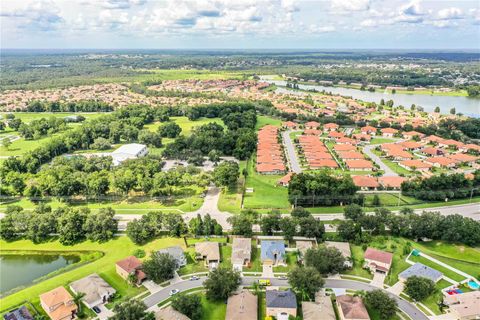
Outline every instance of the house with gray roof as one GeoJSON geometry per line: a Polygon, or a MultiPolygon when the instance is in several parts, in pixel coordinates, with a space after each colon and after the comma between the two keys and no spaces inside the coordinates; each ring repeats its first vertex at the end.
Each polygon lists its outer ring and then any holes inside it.
{"type": "Polygon", "coordinates": [[[268,265],[273,265],[273,266],[285,264],[286,253],[285,252],[285,246],[284,241],[276,240],[262,240],[261,245],[261,260],[263,264],[268,265]]]}
{"type": "Polygon", "coordinates": [[[414,276],[422,277],[427,278],[435,282],[437,282],[442,278],[443,274],[439,271],[435,269],[431,268],[420,263],[416,263],[410,267],[399,274],[399,277],[400,281],[406,281],[409,277],[414,276]]]}
{"type": "Polygon", "coordinates": [[[80,293],[84,293],[85,295],[82,301],[86,305],[90,308],[106,303],[117,291],[112,287],[102,278],[98,274],[94,273],[90,275],[78,280],[71,283],[69,288],[76,294],[80,293]]]}
{"type": "Polygon", "coordinates": [[[183,250],[180,246],[171,246],[173,247],[169,247],[162,249],[158,250],[158,253],[166,253],[171,255],[174,259],[177,265],[177,269],[186,265],[187,261],[183,250]]]}
{"type": "Polygon", "coordinates": [[[285,291],[275,290],[266,290],[266,316],[273,316],[277,318],[285,318],[285,315],[288,319],[288,315],[292,315],[293,317],[297,317],[297,300],[294,292],[290,290],[285,291]]]}

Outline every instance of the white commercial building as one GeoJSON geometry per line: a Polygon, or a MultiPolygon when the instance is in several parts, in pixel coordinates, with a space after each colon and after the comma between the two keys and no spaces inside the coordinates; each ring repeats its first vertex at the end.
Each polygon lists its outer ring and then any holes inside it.
{"type": "Polygon", "coordinates": [[[120,164],[122,162],[129,159],[134,159],[145,156],[148,154],[148,149],[146,145],[141,144],[137,144],[133,143],[135,144],[129,144],[123,145],[111,153],[111,156],[113,160],[113,165],[116,166],[120,164]]]}

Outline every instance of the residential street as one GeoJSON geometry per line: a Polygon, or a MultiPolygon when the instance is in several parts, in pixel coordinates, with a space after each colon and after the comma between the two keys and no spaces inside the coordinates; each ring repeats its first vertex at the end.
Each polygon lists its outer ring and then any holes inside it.
{"type": "Polygon", "coordinates": [[[294,172],[295,173],[301,173],[302,171],[301,167],[296,154],[294,144],[290,137],[291,130],[287,130],[282,132],[282,136],[283,144],[285,148],[287,159],[289,165],[290,171],[294,172]]]}
{"type": "Polygon", "coordinates": [[[372,151],[375,147],[379,146],[379,144],[375,144],[373,145],[367,145],[363,148],[363,152],[375,162],[375,163],[381,168],[379,169],[384,171],[384,175],[382,176],[397,176],[399,175],[392,170],[383,162],[379,156],[375,155],[372,151]]]}
{"type": "MultiPolygon", "coordinates": [[[[147,297],[143,300],[149,309],[150,308],[154,307],[159,303],[169,298],[169,294],[172,289],[178,289],[180,292],[194,288],[201,287],[206,278],[207,277],[202,277],[198,280],[193,281],[187,280],[173,284],[147,297]]],[[[356,290],[362,290],[369,291],[377,288],[369,284],[357,281],[340,279],[326,279],[325,287],[330,288],[336,288],[356,290]]],[[[420,320],[428,320],[429,318],[425,316],[422,312],[413,305],[393,294],[389,293],[389,295],[397,301],[399,308],[411,317],[411,319],[420,320]]],[[[242,277],[242,286],[251,286],[254,282],[259,280],[261,277],[242,277]]],[[[275,278],[270,278],[271,284],[273,286],[288,287],[288,281],[275,278]]]]}

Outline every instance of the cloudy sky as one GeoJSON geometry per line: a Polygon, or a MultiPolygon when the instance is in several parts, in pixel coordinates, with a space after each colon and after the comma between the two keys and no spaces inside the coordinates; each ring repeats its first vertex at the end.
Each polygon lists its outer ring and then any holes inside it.
{"type": "Polygon", "coordinates": [[[418,0],[409,1],[395,0],[314,0],[306,1],[282,0],[97,0],[0,0],[1,48],[253,48],[383,48],[456,49],[471,48],[480,49],[480,1],[418,0]]]}

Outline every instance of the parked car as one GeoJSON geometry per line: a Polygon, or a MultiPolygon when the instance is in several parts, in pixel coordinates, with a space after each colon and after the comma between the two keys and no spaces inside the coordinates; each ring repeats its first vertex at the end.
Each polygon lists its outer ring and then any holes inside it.
{"type": "Polygon", "coordinates": [[[271,284],[270,280],[268,279],[262,279],[258,280],[259,285],[262,286],[270,286],[271,284]]]}
{"type": "Polygon", "coordinates": [[[174,289],[170,291],[169,295],[172,296],[180,292],[180,290],[178,289],[174,289]]]}
{"type": "Polygon", "coordinates": [[[102,312],[101,311],[99,307],[97,306],[95,306],[92,308],[94,312],[98,314],[102,312]]]}
{"type": "Polygon", "coordinates": [[[281,280],[287,280],[288,279],[287,276],[283,275],[278,278],[281,280]]]}
{"type": "Polygon", "coordinates": [[[191,277],[190,278],[191,281],[199,280],[199,277],[197,276],[193,276],[191,277]]]}

